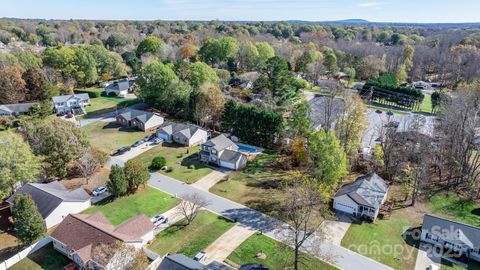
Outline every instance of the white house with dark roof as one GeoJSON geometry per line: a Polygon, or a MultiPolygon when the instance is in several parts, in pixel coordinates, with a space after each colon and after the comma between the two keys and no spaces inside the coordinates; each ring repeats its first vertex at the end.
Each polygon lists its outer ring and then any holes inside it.
{"type": "Polygon", "coordinates": [[[21,114],[25,114],[29,112],[31,108],[35,103],[22,103],[18,104],[0,104],[0,115],[7,116],[17,116],[21,114]]]}
{"type": "Polygon", "coordinates": [[[17,190],[15,192],[11,197],[6,200],[12,209],[15,196],[22,194],[29,194],[32,198],[36,205],[38,210],[45,221],[47,228],[50,228],[60,223],[68,214],[75,213],[79,213],[91,206],[91,197],[82,187],[71,191],[67,190],[62,184],[56,181],[45,184],[41,183],[27,183],[17,190]]]}
{"type": "Polygon", "coordinates": [[[80,93],[82,94],[65,95],[52,97],[54,108],[56,113],[61,114],[67,114],[71,112],[77,115],[85,114],[85,107],[90,103],[90,99],[87,93],[80,93]]]}
{"type": "Polygon", "coordinates": [[[157,129],[156,136],[168,142],[174,142],[186,146],[192,146],[201,144],[206,142],[208,138],[208,132],[200,127],[194,125],[170,122],[166,122],[164,125],[157,129]]]}
{"type": "Polygon", "coordinates": [[[124,80],[115,81],[110,84],[107,85],[104,89],[106,95],[112,95],[112,93],[119,97],[127,97],[128,93],[132,91],[135,85],[134,80],[122,79],[124,80]]]}
{"type": "Polygon", "coordinates": [[[156,113],[133,109],[128,109],[128,110],[120,114],[116,117],[116,123],[120,125],[130,127],[134,127],[139,129],[143,131],[148,131],[153,130],[161,126],[164,122],[164,118],[156,113]]]}
{"type": "Polygon", "coordinates": [[[333,203],[333,208],[338,211],[356,216],[369,218],[375,220],[379,212],[381,206],[386,200],[389,187],[387,183],[379,176],[375,172],[358,178],[353,182],[342,186],[335,195],[333,203]]]}
{"type": "Polygon", "coordinates": [[[428,243],[441,248],[445,251],[451,252],[454,257],[451,259],[467,261],[469,259],[480,262],[480,228],[440,217],[427,214],[425,214],[423,220],[421,236],[421,241],[428,243]]]}
{"type": "Polygon", "coordinates": [[[156,270],[235,270],[231,267],[216,261],[211,262],[207,266],[197,261],[182,254],[170,254],[165,256],[160,264],[156,270]]]}
{"type": "Polygon", "coordinates": [[[207,163],[212,163],[222,167],[234,170],[238,170],[244,168],[247,163],[247,155],[239,151],[239,146],[222,134],[206,142],[201,145],[201,150],[199,154],[201,160],[207,163]]]}

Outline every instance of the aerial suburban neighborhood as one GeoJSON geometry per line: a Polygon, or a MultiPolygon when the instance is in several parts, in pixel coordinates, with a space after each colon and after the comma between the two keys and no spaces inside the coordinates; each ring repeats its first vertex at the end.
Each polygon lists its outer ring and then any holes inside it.
{"type": "Polygon", "coordinates": [[[477,17],[480,4],[473,1],[355,1],[351,0],[203,1],[58,1],[6,0],[0,4],[0,270],[431,270],[480,270],[480,23],[477,17]]]}

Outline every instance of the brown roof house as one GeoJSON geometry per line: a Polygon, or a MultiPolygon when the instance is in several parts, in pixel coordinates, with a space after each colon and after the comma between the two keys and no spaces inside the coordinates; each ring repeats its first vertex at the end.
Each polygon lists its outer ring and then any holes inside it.
{"type": "Polygon", "coordinates": [[[145,111],[132,109],[128,109],[128,110],[120,114],[116,118],[116,123],[123,126],[132,127],[139,129],[143,131],[147,131],[154,130],[159,127],[164,123],[164,118],[161,116],[159,114],[145,111]]]}
{"type": "Polygon", "coordinates": [[[113,265],[117,265],[115,261],[101,262],[94,261],[97,256],[94,254],[96,246],[113,244],[120,242],[137,248],[141,248],[148,242],[154,239],[153,231],[154,227],[151,221],[143,214],[132,218],[117,226],[113,226],[101,212],[98,212],[90,215],[78,214],[73,214],[69,215],[60,223],[51,236],[53,241],[54,248],[75,262],[81,268],[87,265],[95,265],[97,269],[114,269],[113,265]]]}

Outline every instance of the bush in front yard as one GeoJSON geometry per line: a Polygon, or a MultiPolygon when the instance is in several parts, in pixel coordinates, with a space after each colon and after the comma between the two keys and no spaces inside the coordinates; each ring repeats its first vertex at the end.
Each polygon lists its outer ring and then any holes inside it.
{"type": "Polygon", "coordinates": [[[152,170],[159,170],[166,165],[166,159],[162,156],[156,156],[152,161],[149,167],[152,170]]]}

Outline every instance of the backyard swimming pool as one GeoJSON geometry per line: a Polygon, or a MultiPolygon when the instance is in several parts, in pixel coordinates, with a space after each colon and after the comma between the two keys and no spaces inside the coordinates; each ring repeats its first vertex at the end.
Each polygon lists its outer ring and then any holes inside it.
{"type": "Polygon", "coordinates": [[[252,153],[255,153],[259,151],[255,148],[255,147],[247,145],[241,144],[237,144],[238,147],[240,151],[244,151],[252,153]]]}

